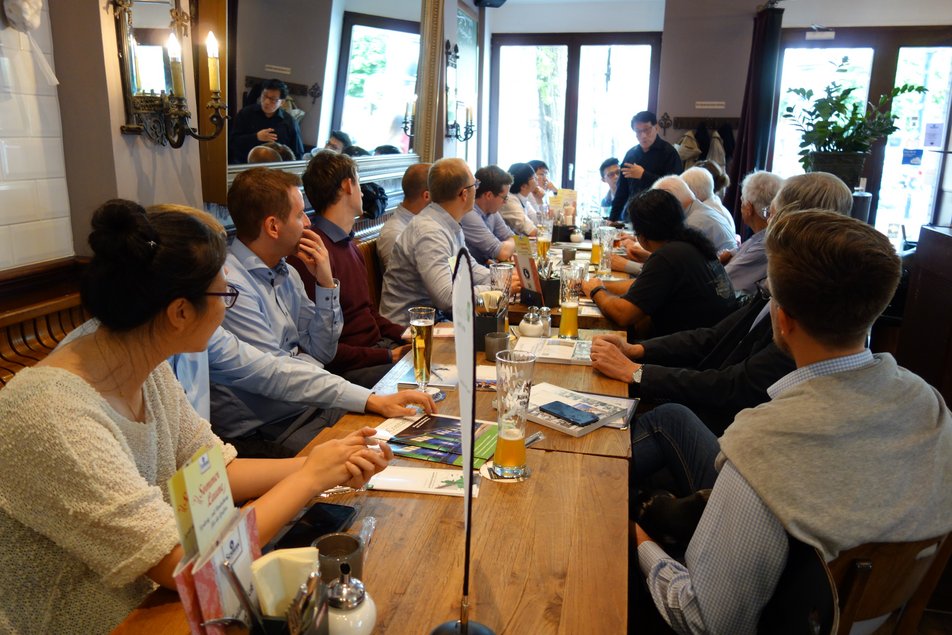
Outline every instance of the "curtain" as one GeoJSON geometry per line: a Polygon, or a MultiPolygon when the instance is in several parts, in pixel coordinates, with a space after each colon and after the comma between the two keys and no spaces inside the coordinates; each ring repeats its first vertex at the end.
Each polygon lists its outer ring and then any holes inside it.
{"type": "Polygon", "coordinates": [[[754,20],[753,37],[744,98],[734,154],[729,170],[731,185],[726,195],[726,202],[733,211],[736,227],[742,228],[740,217],[741,180],[754,169],[765,169],[773,131],[772,123],[779,73],[781,32],[783,9],[768,6],[759,10],[754,20]]]}

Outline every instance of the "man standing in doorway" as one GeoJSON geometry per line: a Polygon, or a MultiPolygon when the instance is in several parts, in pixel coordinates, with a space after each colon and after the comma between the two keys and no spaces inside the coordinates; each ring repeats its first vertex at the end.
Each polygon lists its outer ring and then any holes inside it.
{"type": "Polygon", "coordinates": [[[623,220],[627,217],[626,208],[629,200],[641,192],[649,189],[656,180],[665,175],[681,173],[683,168],[679,155],[672,145],[658,137],[657,119],[655,113],[648,111],[638,112],[632,119],[631,126],[638,140],[638,145],[630,149],[624,157],[621,168],[621,177],[613,200],[610,220],[615,221],[623,220]]]}

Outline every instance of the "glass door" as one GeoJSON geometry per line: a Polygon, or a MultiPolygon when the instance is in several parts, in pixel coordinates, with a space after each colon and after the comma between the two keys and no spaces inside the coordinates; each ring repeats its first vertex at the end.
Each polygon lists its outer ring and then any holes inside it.
{"type": "Polygon", "coordinates": [[[546,162],[550,169],[550,180],[557,184],[563,183],[562,165],[564,148],[568,46],[532,45],[501,46],[499,53],[499,89],[498,93],[499,115],[496,131],[497,149],[495,162],[506,170],[512,163],[538,159],[546,162]]]}
{"type": "Polygon", "coordinates": [[[896,99],[893,110],[899,130],[889,137],[886,146],[878,209],[875,222],[876,228],[885,233],[902,236],[917,242],[921,226],[930,222],[934,205],[944,142],[950,107],[950,85],[952,81],[952,47],[902,47],[899,52],[895,82],[897,86],[908,83],[924,85],[928,92],[903,95],[896,99]]]}
{"type": "Polygon", "coordinates": [[[604,160],[613,157],[621,160],[629,148],[638,143],[630,126],[631,116],[649,107],[649,73],[652,51],[650,45],[587,45],[581,47],[578,98],[578,113],[575,150],[574,188],[579,192],[579,201],[597,208],[608,191],[600,176],[599,167],[604,160]]]}
{"type": "Polygon", "coordinates": [[[540,159],[549,166],[549,177],[558,187],[577,189],[580,203],[596,206],[608,191],[601,181],[598,168],[606,158],[620,158],[637,142],[630,126],[631,117],[639,111],[654,108],[657,102],[657,81],[660,59],[660,34],[648,33],[620,34],[592,33],[580,34],[494,35],[492,42],[492,76],[489,161],[507,169],[512,163],[540,159]]]}

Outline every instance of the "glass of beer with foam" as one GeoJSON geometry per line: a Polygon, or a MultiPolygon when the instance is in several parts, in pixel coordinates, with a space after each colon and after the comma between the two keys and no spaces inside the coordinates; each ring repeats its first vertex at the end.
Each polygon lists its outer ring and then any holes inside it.
{"type": "Polygon", "coordinates": [[[560,275],[560,316],[559,337],[565,339],[578,339],[578,314],[579,298],[584,271],[584,268],[574,263],[561,266],[560,275]]]}
{"type": "Polygon", "coordinates": [[[410,315],[410,326],[415,380],[420,391],[426,391],[430,376],[432,348],[432,336],[435,319],[435,309],[431,307],[413,307],[408,310],[410,315]]]}
{"type": "Polygon", "coordinates": [[[523,351],[505,350],[496,354],[497,392],[497,410],[498,434],[492,469],[495,475],[504,478],[525,478],[529,473],[526,463],[525,435],[526,423],[526,411],[528,406],[536,355],[523,351]]]}

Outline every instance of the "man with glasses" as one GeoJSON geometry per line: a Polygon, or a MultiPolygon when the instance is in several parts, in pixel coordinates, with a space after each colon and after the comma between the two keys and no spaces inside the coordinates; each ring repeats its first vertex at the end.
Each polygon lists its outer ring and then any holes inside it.
{"type": "MultiPolygon", "coordinates": [[[[463,159],[445,158],[433,163],[428,174],[428,188],[432,202],[409,222],[394,246],[384,278],[381,302],[381,314],[388,319],[404,326],[409,325],[408,309],[413,306],[430,306],[447,315],[452,311],[452,277],[457,255],[466,242],[459,222],[474,206],[479,183],[463,159]]],[[[473,280],[478,285],[490,285],[490,276],[488,268],[473,262],[473,280]]]]}
{"type": "Polygon", "coordinates": [[[510,187],[513,181],[511,174],[495,165],[488,165],[476,171],[475,176],[477,183],[474,208],[465,215],[460,223],[463,231],[467,247],[475,259],[482,264],[487,264],[490,260],[505,261],[510,259],[515,249],[514,233],[498,213],[510,196],[510,187]]]}
{"type": "Polygon", "coordinates": [[[297,159],[302,159],[304,152],[300,129],[295,119],[281,107],[288,94],[288,87],[282,80],[268,79],[263,82],[259,103],[253,104],[243,108],[233,120],[230,146],[232,163],[245,163],[250,151],[256,146],[270,142],[277,142],[290,147],[297,159]]]}
{"type": "Polygon", "coordinates": [[[602,182],[609,186],[609,190],[601,202],[601,207],[611,207],[618,188],[621,172],[618,159],[614,157],[610,157],[601,164],[599,169],[602,182]]]}
{"type": "Polygon", "coordinates": [[[610,220],[615,221],[623,220],[626,216],[626,208],[628,201],[639,193],[648,189],[662,176],[681,173],[683,168],[680,157],[672,145],[658,137],[657,119],[654,113],[649,111],[641,111],[632,118],[631,126],[637,136],[638,144],[629,150],[624,157],[621,168],[621,178],[613,199],[610,220]]]}

